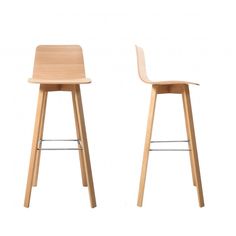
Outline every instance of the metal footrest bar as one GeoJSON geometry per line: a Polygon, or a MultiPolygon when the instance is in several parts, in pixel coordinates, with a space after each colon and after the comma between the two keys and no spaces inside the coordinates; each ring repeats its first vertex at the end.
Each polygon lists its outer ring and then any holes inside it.
{"type": "Polygon", "coordinates": [[[52,151],[63,150],[61,151],[68,150],[82,150],[82,148],[37,148],[37,150],[48,150],[46,151],[50,150],[52,151]]]}
{"type": "Polygon", "coordinates": [[[191,149],[149,149],[149,151],[191,151],[191,149]]]}
{"type": "Polygon", "coordinates": [[[78,141],[78,142],[81,140],[75,139],[42,139],[39,141],[43,142],[41,141],[78,141]]]}
{"type": "MultiPolygon", "coordinates": [[[[189,140],[163,140],[165,141],[161,140],[157,140],[159,141],[151,141],[151,143],[189,143],[189,140]]],[[[192,151],[189,149],[162,149],[164,148],[158,149],[152,148],[148,150],[151,151],[192,151]]]]}
{"type": "Polygon", "coordinates": [[[151,143],[169,143],[182,142],[189,142],[189,140],[171,140],[165,141],[159,140],[161,141],[151,141],[151,143]]]}
{"type": "Polygon", "coordinates": [[[37,151],[38,150],[48,150],[46,151],[50,150],[53,151],[60,150],[64,151],[65,150],[82,150],[82,147],[79,139],[40,139],[38,143],[37,151]],[[63,142],[67,141],[74,142],[78,142],[78,148],[43,148],[41,147],[43,142],[61,142],[59,141],[63,142]]]}

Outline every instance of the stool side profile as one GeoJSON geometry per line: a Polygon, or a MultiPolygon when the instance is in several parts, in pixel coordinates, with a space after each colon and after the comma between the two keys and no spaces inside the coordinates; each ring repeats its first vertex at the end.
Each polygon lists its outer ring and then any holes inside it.
{"type": "Polygon", "coordinates": [[[37,109],[34,130],[28,176],[27,181],[24,206],[29,207],[32,189],[33,186],[37,186],[40,161],[42,150],[78,150],[79,154],[82,179],[82,185],[88,187],[91,207],[96,207],[96,203],[90,159],[85,123],[80,86],[80,84],[88,83],[92,82],[89,79],[85,78],[85,72],[82,48],[77,45],[42,45],[37,47],[35,57],[33,76],[30,82],[40,84],[37,109]],[[48,93],[52,91],[71,91],[74,114],[77,139],[62,140],[60,139],[44,139],[43,134],[44,124],[46,112],[46,108],[48,93]],[[46,141],[76,141],[78,144],[78,148],[43,148],[42,143],[46,141]]]}
{"type": "Polygon", "coordinates": [[[198,85],[200,84],[192,82],[184,81],[153,81],[149,80],[146,72],[146,68],[144,52],[142,48],[136,45],[135,47],[136,47],[137,60],[138,70],[139,76],[142,81],[149,84],[156,85],[165,85],[182,84],[189,84],[198,85]]]}
{"type": "Polygon", "coordinates": [[[139,47],[136,44],[135,48],[136,47],[137,60],[138,70],[139,76],[142,81],[146,83],[152,84],[153,82],[149,80],[147,76],[145,60],[144,53],[143,49],[139,47]]]}
{"type": "Polygon", "coordinates": [[[199,163],[198,158],[197,148],[195,135],[193,118],[190,97],[189,88],[189,84],[198,85],[197,83],[184,81],[153,81],[149,80],[146,73],[146,69],[144,53],[142,48],[135,45],[136,49],[138,72],[140,79],[146,83],[151,84],[152,88],[150,104],[146,133],[141,174],[139,187],[138,200],[137,205],[141,207],[143,203],[144,191],[145,186],[149,155],[149,151],[189,151],[191,168],[192,173],[193,185],[196,186],[197,190],[199,206],[202,207],[204,206],[204,200],[201,179],[199,163]],[[183,105],[185,117],[186,130],[187,134],[188,140],[184,141],[151,141],[152,133],[157,95],[160,94],[169,94],[169,93],[182,95],[183,105]],[[189,149],[150,149],[150,144],[159,142],[188,142],[189,149]]]}

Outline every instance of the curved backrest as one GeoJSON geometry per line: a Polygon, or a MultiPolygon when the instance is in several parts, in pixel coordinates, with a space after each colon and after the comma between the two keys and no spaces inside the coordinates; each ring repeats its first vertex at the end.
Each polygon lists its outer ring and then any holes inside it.
{"type": "Polygon", "coordinates": [[[33,75],[32,82],[36,81],[41,83],[53,81],[58,81],[56,82],[64,81],[68,81],[85,78],[85,73],[83,55],[82,48],[78,45],[41,45],[37,47],[35,57],[33,75]]]}
{"type": "Polygon", "coordinates": [[[143,82],[144,81],[146,83],[151,83],[151,82],[148,78],[147,76],[146,69],[145,61],[144,52],[142,48],[137,46],[136,44],[135,48],[136,47],[137,60],[138,70],[139,76],[143,82]]]}

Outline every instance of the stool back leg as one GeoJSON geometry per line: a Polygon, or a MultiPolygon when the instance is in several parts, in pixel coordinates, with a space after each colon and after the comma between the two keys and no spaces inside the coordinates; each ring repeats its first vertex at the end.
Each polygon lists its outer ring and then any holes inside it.
{"type": "Polygon", "coordinates": [[[201,180],[199,163],[198,158],[197,148],[195,135],[193,118],[191,104],[190,95],[188,86],[186,86],[184,90],[182,95],[184,107],[186,122],[187,131],[189,139],[190,154],[192,170],[193,180],[196,185],[197,189],[199,204],[200,208],[204,206],[204,200],[202,187],[201,180]]]}
{"type": "Polygon", "coordinates": [[[186,100],[183,93],[182,94],[183,105],[184,109],[185,119],[186,130],[189,143],[188,141],[188,144],[189,148],[191,151],[189,152],[190,154],[190,159],[191,169],[192,175],[193,185],[196,186],[196,177],[194,165],[193,161],[194,157],[193,151],[192,151],[191,146],[192,146],[190,142],[191,138],[191,133],[189,128],[189,124],[188,119],[189,121],[188,114],[187,105],[186,100]]]}
{"type": "Polygon", "coordinates": [[[139,189],[138,200],[137,205],[141,207],[143,202],[144,191],[146,178],[147,169],[149,156],[150,143],[151,141],[152,131],[154,118],[156,101],[157,93],[157,91],[155,87],[153,86],[152,88],[150,104],[148,119],[147,125],[145,142],[143,158],[141,174],[140,181],[139,189]]]}
{"type": "Polygon", "coordinates": [[[39,139],[39,133],[40,125],[42,120],[43,102],[45,94],[45,90],[44,92],[40,86],[38,101],[36,116],[35,122],[33,139],[32,144],[31,155],[29,167],[27,183],[26,188],[24,205],[25,207],[29,207],[31,194],[33,180],[35,165],[36,158],[37,152],[38,143],[39,139]]]}
{"type": "Polygon", "coordinates": [[[85,125],[83,109],[81,95],[80,89],[79,85],[75,85],[73,91],[75,95],[75,102],[78,119],[78,121],[81,137],[81,142],[84,160],[84,164],[87,181],[90,199],[91,208],[96,207],[96,201],[94,189],[92,173],[91,165],[90,161],[88,145],[87,138],[86,129],[85,125]]]}
{"type": "MultiPolygon", "coordinates": [[[[39,135],[39,140],[42,140],[43,138],[44,122],[45,122],[46,110],[47,98],[48,92],[45,91],[44,94],[45,92],[43,99],[42,117],[41,124],[40,122],[39,135]]],[[[41,150],[37,150],[36,158],[35,163],[34,173],[33,182],[33,186],[37,186],[39,170],[41,154],[41,150]]],[[[40,141],[39,146],[40,149],[42,145],[42,144],[40,141]]]]}
{"type": "MultiPolygon", "coordinates": [[[[79,126],[80,126],[78,122],[79,122],[78,116],[78,112],[76,107],[76,103],[75,99],[76,99],[75,91],[72,91],[72,97],[74,113],[75,121],[76,131],[77,135],[77,139],[81,140],[81,135],[79,126]]],[[[85,170],[84,158],[83,154],[83,150],[80,149],[79,151],[80,165],[81,169],[82,181],[83,186],[88,186],[87,181],[85,170]]]]}

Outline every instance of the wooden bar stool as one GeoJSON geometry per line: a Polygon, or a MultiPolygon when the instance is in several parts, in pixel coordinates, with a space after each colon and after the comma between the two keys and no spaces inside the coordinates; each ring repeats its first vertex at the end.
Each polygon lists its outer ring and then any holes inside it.
{"type": "Polygon", "coordinates": [[[91,81],[85,77],[85,72],[82,48],[77,45],[42,45],[37,47],[35,57],[33,74],[33,78],[28,81],[32,83],[38,83],[40,84],[36,117],[34,131],[28,177],[26,189],[24,206],[29,208],[32,187],[37,185],[39,167],[41,150],[78,150],[79,152],[83,187],[88,185],[91,207],[96,207],[96,203],[89,152],[84,117],[80,88],[80,84],[89,84],[91,81]],[[77,139],[73,140],[59,140],[43,139],[43,133],[45,116],[48,92],[52,92],[53,91],[70,91],[72,95],[72,100],[73,104],[75,121],[76,127],[77,139]],[[43,148],[42,143],[46,141],[76,141],[78,144],[78,148],[43,148]]]}
{"type": "MultiPolygon", "coordinates": [[[[141,207],[143,202],[144,189],[145,185],[146,175],[149,156],[149,151],[187,151],[182,149],[150,149],[150,144],[158,142],[167,142],[165,141],[151,141],[152,132],[156,102],[156,98],[158,94],[168,94],[166,93],[181,94],[182,96],[185,115],[185,120],[188,139],[186,142],[188,142],[189,149],[186,150],[190,152],[190,159],[192,174],[193,181],[193,185],[197,187],[199,206],[202,207],[204,206],[204,201],[201,181],[197,150],[194,128],[193,118],[192,113],[189,90],[189,84],[193,84],[197,85],[199,84],[189,82],[181,81],[176,81],[154,82],[149,80],[147,76],[146,71],[145,61],[143,49],[137,46],[136,47],[138,70],[139,75],[142,81],[152,85],[151,99],[150,104],[148,120],[147,125],[146,135],[143,158],[142,168],[139,189],[138,201],[137,205],[141,207]]],[[[180,140],[176,142],[181,142],[180,140]]]]}

